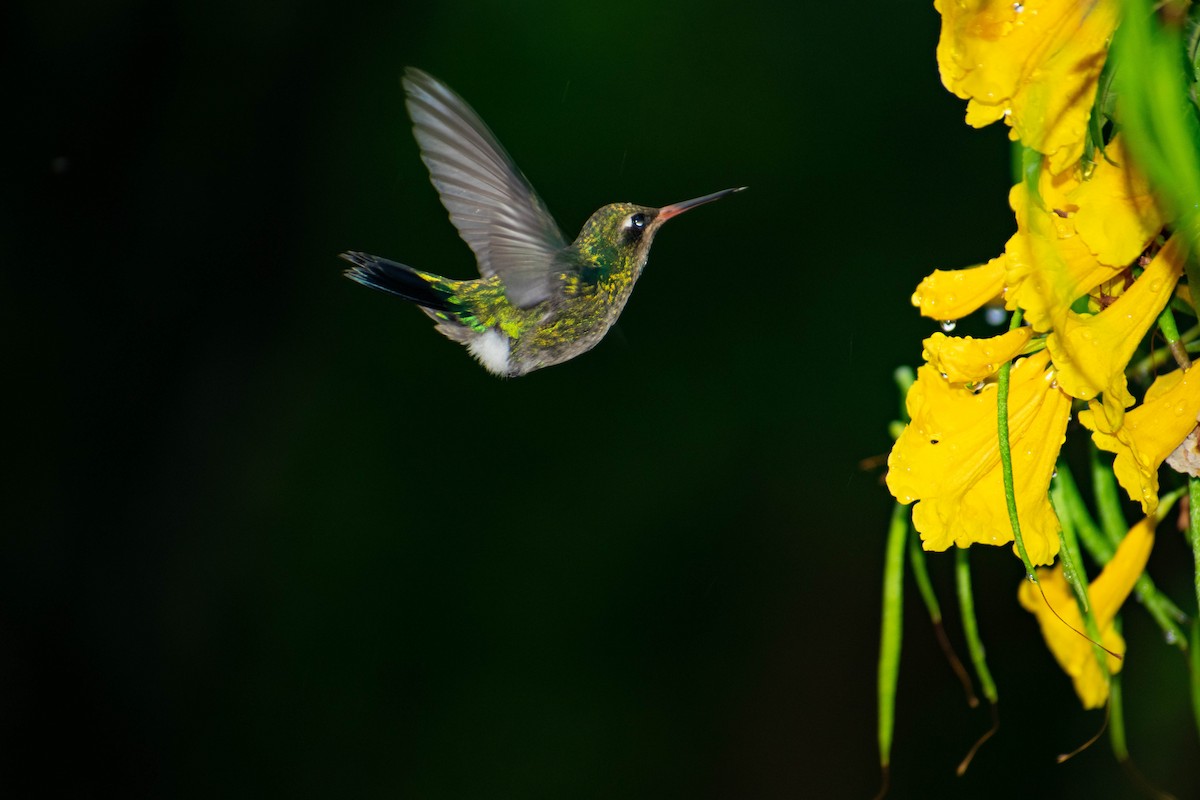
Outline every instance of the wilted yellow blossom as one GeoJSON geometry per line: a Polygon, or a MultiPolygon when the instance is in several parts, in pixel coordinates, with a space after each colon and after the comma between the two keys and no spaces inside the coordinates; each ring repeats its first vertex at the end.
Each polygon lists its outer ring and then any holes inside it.
{"type": "MultiPolygon", "coordinates": [[[[1108,679],[1101,670],[1091,642],[1076,631],[1084,631],[1084,623],[1075,598],[1063,574],[1062,565],[1058,564],[1052,569],[1038,569],[1037,576],[1044,598],[1037,584],[1024,580],[1018,591],[1019,602],[1027,610],[1035,614],[1047,645],[1063,670],[1071,677],[1084,708],[1097,708],[1103,706],[1109,695],[1108,679]]],[[[1088,589],[1091,611],[1105,648],[1120,656],[1125,653],[1125,642],[1112,623],[1145,567],[1153,544],[1156,520],[1152,515],[1131,528],[1112,558],[1088,589]]],[[[1109,673],[1120,672],[1122,659],[1105,656],[1109,673]]]]}

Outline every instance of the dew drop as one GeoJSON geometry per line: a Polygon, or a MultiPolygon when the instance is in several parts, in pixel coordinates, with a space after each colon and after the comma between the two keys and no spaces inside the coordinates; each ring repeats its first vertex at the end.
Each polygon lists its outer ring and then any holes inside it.
{"type": "Polygon", "coordinates": [[[952,320],[944,320],[939,323],[942,331],[948,333],[953,331],[956,327],[956,321],[952,320]]]}
{"type": "Polygon", "coordinates": [[[1172,630],[1168,630],[1164,632],[1164,641],[1169,645],[1173,645],[1176,643],[1177,639],[1175,632],[1172,630]]]}
{"type": "Polygon", "coordinates": [[[1057,478],[1058,474],[1057,469],[1053,469],[1051,476],[1052,479],[1057,478]]]}
{"type": "Polygon", "coordinates": [[[1024,5],[1020,2],[1013,2],[1012,7],[1013,11],[1018,14],[1022,13],[1024,10],[1024,5]]]}

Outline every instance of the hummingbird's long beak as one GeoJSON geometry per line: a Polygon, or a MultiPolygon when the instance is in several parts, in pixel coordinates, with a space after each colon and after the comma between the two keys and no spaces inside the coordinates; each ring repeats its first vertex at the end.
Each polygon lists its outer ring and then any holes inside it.
{"type": "Polygon", "coordinates": [[[659,210],[657,220],[661,222],[671,218],[695,207],[718,200],[747,188],[748,187],[737,187],[713,193],[678,203],[673,204],[663,207],[659,210]]]}

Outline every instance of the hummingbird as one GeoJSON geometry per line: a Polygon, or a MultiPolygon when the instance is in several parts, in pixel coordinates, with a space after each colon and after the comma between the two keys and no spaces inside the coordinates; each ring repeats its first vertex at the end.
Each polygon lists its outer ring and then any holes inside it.
{"type": "Polygon", "coordinates": [[[606,204],[590,216],[573,242],[568,243],[539,196],[477,113],[450,88],[424,71],[409,67],[401,79],[421,156],[450,219],[477,258],[480,279],[456,280],[362,252],[346,252],[340,256],[353,265],[343,274],[364,286],[387,292],[417,304],[435,323],[436,330],[462,345],[489,371],[501,377],[514,377],[566,361],[595,347],[617,320],[645,267],[652,242],[663,223],[691,209],[740,191],[746,187],[728,189],[659,208],[623,203],[606,204]]]}

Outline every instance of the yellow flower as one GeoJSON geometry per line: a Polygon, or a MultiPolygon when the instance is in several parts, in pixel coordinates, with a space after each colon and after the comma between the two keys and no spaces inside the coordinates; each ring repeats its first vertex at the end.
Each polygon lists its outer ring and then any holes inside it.
{"type": "Polygon", "coordinates": [[[1002,295],[1009,309],[1023,308],[1026,321],[1036,332],[1047,332],[1061,325],[1074,301],[1121,275],[1153,241],[1165,224],[1141,173],[1130,165],[1119,134],[1106,146],[1108,160],[1101,157],[1085,180],[1079,167],[1057,174],[1051,172],[1043,158],[1035,197],[1024,182],[1013,186],[1008,197],[1019,228],[1006,244],[1005,253],[982,266],[952,271],[937,270],[922,281],[911,299],[924,316],[940,320],[956,320],[980,308],[986,302],[1002,295]]]}
{"type": "Polygon", "coordinates": [[[1093,439],[1097,447],[1116,454],[1114,472],[1119,482],[1133,500],[1140,502],[1144,513],[1153,515],[1158,505],[1158,468],[1195,427],[1200,410],[1200,371],[1193,369],[1188,371],[1178,370],[1159,377],[1149,388],[1141,405],[1126,414],[1122,425],[1113,433],[1100,429],[1100,423],[1107,420],[1101,407],[1094,400],[1089,411],[1080,412],[1080,422],[1093,432],[1093,439]]]}
{"type": "MultiPolygon", "coordinates": [[[[1089,709],[1103,706],[1109,695],[1108,677],[1101,671],[1092,643],[1075,631],[1084,631],[1082,616],[1059,563],[1052,569],[1039,569],[1036,575],[1046,599],[1031,581],[1023,581],[1018,591],[1019,602],[1027,610],[1035,614],[1047,645],[1063,670],[1073,679],[1075,689],[1084,707],[1089,709]]],[[[1092,612],[1104,647],[1120,656],[1125,653],[1125,642],[1113,626],[1113,620],[1144,569],[1153,544],[1156,520],[1152,515],[1131,528],[1098,578],[1089,585],[1088,594],[1092,612]]],[[[1106,655],[1109,674],[1119,672],[1123,661],[1106,655]]]]}
{"type": "Polygon", "coordinates": [[[977,383],[996,373],[1000,365],[1014,359],[1030,340],[1033,331],[1028,327],[1021,327],[996,337],[984,339],[975,339],[971,337],[950,337],[938,332],[924,341],[923,358],[951,383],[977,383]]]}
{"type": "Polygon", "coordinates": [[[1141,340],[1171,297],[1185,261],[1185,250],[1180,237],[1175,236],[1163,247],[1143,273],[1117,300],[1097,314],[1083,314],[1067,311],[1060,325],[1048,337],[1047,344],[1056,367],[1060,386],[1073,397],[1090,401],[1103,393],[1103,402],[1101,406],[1103,419],[1095,418],[1096,429],[1111,433],[1120,427],[1125,410],[1135,402],[1127,387],[1125,368],[1141,340]]]}
{"type": "MultiPolygon", "coordinates": [[[[927,363],[918,370],[918,379],[908,392],[907,407],[911,419],[889,455],[887,485],[900,503],[915,503],[912,520],[927,550],[942,551],[953,545],[964,547],[974,543],[1003,544],[1013,540],[1005,497],[998,446],[996,385],[990,382],[977,392],[944,379],[937,368],[927,363]]],[[[1034,564],[1050,564],[1058,550],[1058,521],[1048,499],[1048,486],[1064,436],[1070,408],[1070,398],[1054,386],[1054,370],[1048,369],[1049,353],[1043,351],[1017,362],[1010,374],[1009,425],[1018,516],[1027,552],[1034,564]]]]}
{"type": "Polygon", "coordinates": [[[983,265],[959,270],[936,270],[921,282],[911,299],[912,304],[920,309],[920,315],[938,320],[957,320],[977,310],[990,300],[1002,295],[1007,266],[1005,256],[1001,255],[983,265]]]}
{"type": "Polygon", "coordinates": [[[1132,263],[1155,238],[1165,223],[1144,174],[1131,165],[1122,136],[1118,135],[1111,140],[1086,181],[1081,182],[1069,193],[1067,200],[1076,231],[1099,262],[1109,265],[1126,265],[1132,263]]]}
{"type": "Polygon", "coordinates": [[[1080,159],[1098,81],[1119,10],[1114,0],[935,0],[935,8],[942,14],[942,26],[936,53],[943,84],[959,98],[969,99],[966,122],[974,127],[982,127],[1003,118],[1012,128],[1010,135],[1049,157],[1052,172],[1059,173],[1080,159]]]}
{"type": "Polygon", "coordinates": [[[1012,289],[1006,296],[1010,308],[1023,307],[1028,324],[1042,333],[1060,325],[1072,302],[1120,274],[1152,242],[1165,223],[1140,172],[1129,166],[1121,138],[1118,134],[1105,149],[1109,161],[1101,158],[1085,181],[1079,167],[1054,176],[1043,161],[1037,188],[1039,197],[1031,197],[1025,183],[1015,185],[1009,195],[1016,218],[1019,231],[1006,243],[1007,269],[1005,284],[1012,289]]]}

